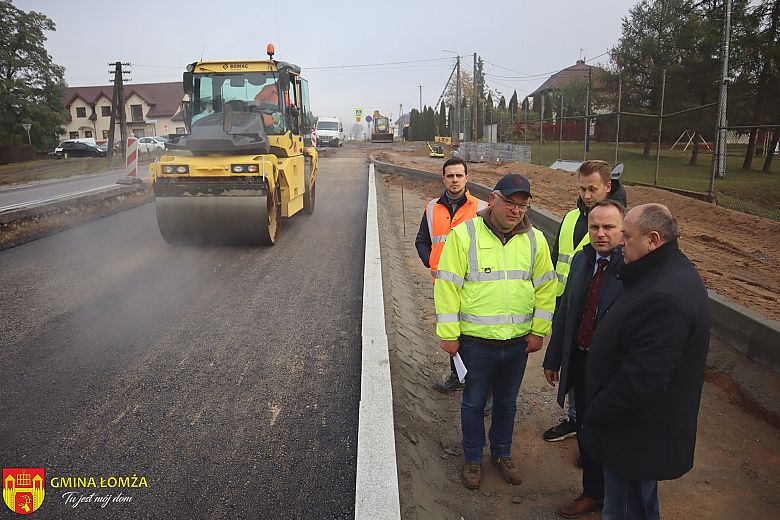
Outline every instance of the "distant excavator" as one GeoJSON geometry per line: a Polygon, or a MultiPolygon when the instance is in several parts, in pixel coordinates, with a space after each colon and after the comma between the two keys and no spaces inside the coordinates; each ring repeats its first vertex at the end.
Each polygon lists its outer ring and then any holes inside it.
{"type": "Polygon", "coordinates": [[[390,128],[389,119],[381,114],[378,110],[375,110],[373,114],[373,130],[371,136],[371,143],[381,142],[392,143],[393,141],[393,134],[390,128]]]}
{"type": "Polygon", "coordinates": [[[430,151],[429,157],[434,158],[442,158],[445,156],[443,146],[439,144],[432,145],[427,141],[426,143],[430,151]]]}

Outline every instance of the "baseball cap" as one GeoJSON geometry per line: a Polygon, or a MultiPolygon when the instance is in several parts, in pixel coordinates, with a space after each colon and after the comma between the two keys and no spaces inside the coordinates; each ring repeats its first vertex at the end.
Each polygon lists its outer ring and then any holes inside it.
{"type": "Polygon", "coordinates": [[[508,196],[520,192],[527,194],[529,198],[532,198],[530,184],[527,178],[522,175],[514,173],[510,173],[501,178],[495,186],[494,191],[499,191],[504,196],[508,196]]]}

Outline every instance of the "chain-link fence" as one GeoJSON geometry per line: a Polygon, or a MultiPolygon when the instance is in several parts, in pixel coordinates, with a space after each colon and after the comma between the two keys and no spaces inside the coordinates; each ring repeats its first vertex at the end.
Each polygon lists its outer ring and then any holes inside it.
{"type": "Polygon", "coordinates": [[[527,143],[531,148],[531,163],[549,166],[557,160],[574,160],[601,159],[611,163],[624,162],[625,170],[621,178],[629,183],[661,187],[741,211],[780,221],[780,121],[757,125],[733,125],[728,127],[725,173],[717,176],[714,162],[717,107],[715,102],[689,106],[666,94],[666,73],[654,107],[633,109],[623,105],[622,81],[617,81],[613,89],[591,94],[589,87],[584,99],[566,100],[561,90],[544,91],[512,113],[507,109],[465,106],[450,116],[453,135],[467,141],[527,143]],[[600,95],[600,104],[594,108],[594,94],[600,95]],[[755,151],[747,158],[749,147],[755,151]]]}

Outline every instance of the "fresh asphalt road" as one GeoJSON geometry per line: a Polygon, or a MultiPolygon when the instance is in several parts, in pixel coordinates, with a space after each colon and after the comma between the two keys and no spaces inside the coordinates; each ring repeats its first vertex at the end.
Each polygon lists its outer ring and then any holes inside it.
{"type": "MultiPolygon", "coordinates": [[[[11,205],[43,200],[56,196],[75,193],[92,189],[116,185],[116,181],[120,178],[125,177],[125,168],[114,169],[99,173],[83,176],[76,176],[60,179],[16,186],[4,187],[0,188],[0,209],[11,205]]],[[[148,165],[138,166],[138,178],[148,179],[148,165]]]]}
{"type": "Polygon", "coordinates": [[[101,219],[0,253],[0,358],[0,463],[4,467],[45,467],[47,494],[37,518],[354,518],[356,449],[360,392],[362,295],[367,183],[366,157],[345,149],[320,161],[316,214],[283,219],[281,241],[271,248],[176,247],[165,244],[157,230],[153,203],[101,219]],[[51,477],[114,477],[145,476],[149,489],[52,489],[51,477]],[[69,507],[61,496],[68,491],[132,496],[131,503],[69,507]]]}

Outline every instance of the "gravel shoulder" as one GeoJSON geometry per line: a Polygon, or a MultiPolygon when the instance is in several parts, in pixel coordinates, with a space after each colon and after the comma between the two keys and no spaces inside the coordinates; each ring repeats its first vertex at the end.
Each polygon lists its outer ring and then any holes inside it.
{"type": "MultiPolygon", "coordinates": [[[[440,193],[441,184],[388,175],[378,177],[378,187],[383,276],[394,402],[396,447],[403,519],[477,519],[558,518],[555,511],[562,502],[573,497],[580,491],[580,473],[574,463],[577,454],[576,439],[547,444],[540,435],[563,415],[555,402],[555,390],[545,383],[541,366],[543,351],[530,356],[518,403],[513,453],[525,480],[520,486],[508,486],[489,463],[483,465],[483,485],[479,491],[467,491],[458,480],[461,466],[459,395],[442,395],[435,391],[432,384],[448,371],[446,355],[438,349],[434,328],[434,308],[429,274],[419,261],[413,243],[426,201],[440,193]]],[[[780,518],[780,502],[775,491],[780,488],[780,441],[778,428],[745,406],[727,374],[709,369],[700,411],[695,469],[677,481],[660,483],[662,515],[669,519],[708,518],[780,518]]],[[[769,400],[780,391],[780,379],[713,338],[709,363],[716,368],[756,372],[768,382],[762,391],[769,400]]],[[[489,174],[470,167],[472,179],[489,185],[489,174]]],[[[541,201],[556,199],[534,179],[541,201]]],[[[633,189],[629,196],[637,203],[641,199],[633,189]]],[[[440,162],[429,162],[426,169],[433,170],[440,162]]]]}

